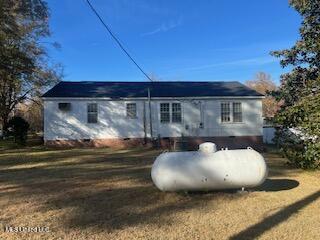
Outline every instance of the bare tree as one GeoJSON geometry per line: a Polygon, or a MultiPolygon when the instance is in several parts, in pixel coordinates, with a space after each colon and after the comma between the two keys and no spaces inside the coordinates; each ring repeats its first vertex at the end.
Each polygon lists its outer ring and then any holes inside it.
{"type": "Polygon", "coordinates": [[[149,75],[152,81],[157,82],[161,81],[161,79],[156,73],[152,72],[149,74],[149,75]]]}
{"type": "Polygon", "coordinates": [[[262,94],[266,95],[265,99],[263,99],[263,116],[267,118],[273,118],[274,116],[278,111],[281,105],[281,102],[277,102],[275,98],[274,97],[269,95],[270,92],[274,91],[278,88],[277,87],[275,83],[272,79],[270,75],[264,72],[258,72],[253,80],[249,80],[245,82],[246,85],[251,88],[262,94]]]}
{"type": "Polygon", "coordinates": [[[10,0],[5,1],[0,1],[0,126],[1,124],[5,135],[9,118],[17,105],[27,100],[40,95],[44,90],[58,82],[62,77],[62,73],[60,65],[52,62],[42,40],[50,36],[49,23],[48,19],[50,14],[45,0],[26,0],[22,1],[10,0]]]}

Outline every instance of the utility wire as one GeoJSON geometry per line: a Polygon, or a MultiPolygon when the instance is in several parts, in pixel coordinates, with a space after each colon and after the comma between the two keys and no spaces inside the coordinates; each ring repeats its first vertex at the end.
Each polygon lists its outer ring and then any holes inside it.
{"type": "Polygon", "coordinates": [[[139,65],[129,53],[124,47],[120,41],[113,33],[106,23],[104,21],[100,15],[98,13],[89,0],[86,0],[86,1],[93,12],[98,18],[102,24],[111,36],[116,42],[118,45],[127,56],[135,65],[141,72],[146,78],[152,82],[154,82],[153,81],[143,69],[139,65]]]}

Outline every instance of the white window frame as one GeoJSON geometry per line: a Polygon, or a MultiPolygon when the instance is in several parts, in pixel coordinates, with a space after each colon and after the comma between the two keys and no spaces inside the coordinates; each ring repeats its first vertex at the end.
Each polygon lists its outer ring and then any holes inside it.
{"type": "Polygon", "coordinates": [[[135,102],[127,102],[126,105],[126,118],[129,119],[137,119],[137,103],[135,102]],[[129,105],[133,105],[135,106],[134,109],[134,114],[128,114],[131,113],[127,110],[129,110],[128,107],[129,105]]]}
{"type": "Polygon", "coordinates": [[[242,123],[243,121],[243,112],[242,103],[240,102],[232,102],[232,118],[234,119],[232,119],[234,123],[242,123]],[[235,112],[235,104],[239,104],[240,106],[240,110],[237,112],[235,112]],[[235,114],[240,114],[240,121],[235,121],[235,114]]]}
{"type": "Polygon", "coordinates": [[[170,102],[163,102],[159,103],[159,119],[161,124],[166,124],[171,123],[171,109],[170,104],[171,106],[170,102]],[[168,114],[169,118],[168,116],[168,121],[162,121],[162,116],[161,105],[163,104],[168,104],[169,108],[168,106],[168,111],[167,111],[164,113],[168,114]]]}
{"type": "Polygon", "coordinates": [[[183,106],[181,102],[175,101],[173,102],[160,102],[159,105],[159,122],[162,124],[170,124],[168,123],[177,124],[182,124],[183,120],[183,106]],[[161,115],[161,104],[169,104],[169,111],[167,112],[169,115],[169,121],[164,121],[166,122],[160,121],[162,120],[161,115]],[[180,121],[173,121],[173,104],[180,104],[180,121]]]}
{"type": "Polygon", "coordinates": [[[179,102],[172,102],[171,105],[171,122],[174,123],[178,123],[178,124],[182,123],[182,104],[179,102]],[[173,109],[173,105],[175,104],[179,104],[180,106],[180,111],[178,111],[174,112],[173,109]],[[178,114],[176,113],[180,113],[180,121],[174,121],[173,116],[174,114],[178,114]]]}
{"type": "Polygon", "coordinates": [[[71,103],[69,102],[58,102],[58,107],[59,111],[64,112],[70,112],[71,110],[71,103]],[[61,108],[62,105],[68,106],[65,108],[61,108]]]}
{"type": "Polygon", "coordinates": [[[231,102],[221,102],[220,105],[220,122],[224,124],[226,123],[230,123],[232,122],[231,115],[232,110],[231,108],[231,104],[232,106],[231,102]],[[223,106],[224,104],[228,104],[229,108],[229,121],[223,121],[223,106]]]}
{"type": "Polygon", "coordinates": [[[243,102],[239,101],[221,101],[220,104],[220,123],[223,124],[236,124],[243,123],[243,102]],[[229,104],[229,115],[230,121],[222,121],[222,104],[229,104]],[[241,114],[241,121],[234,121],[234,105],[235,103],[239,103],[240,104],[241,114]]]}
{"type": "Polygon", "coordinates": [[[97,124],[98,122],[98,103],[90,102],[92,103],[87,103],[87,123],[90,124],[97,124]],[[90,110],[89,107],[91,105],[92,105],[95,104],[96,106],[96,111],[88,111],[90,110]],[[89,120],[90,116],[89,118],[90,114],[91,116],[95,116],[96,120],[97,121],[91,121],[89,120]]]}

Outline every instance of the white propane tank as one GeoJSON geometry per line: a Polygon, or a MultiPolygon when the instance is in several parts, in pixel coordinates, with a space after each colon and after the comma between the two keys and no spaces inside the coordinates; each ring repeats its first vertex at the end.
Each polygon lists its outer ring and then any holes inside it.
{"type": "Polygon", "coordinates": [[[179,152],[168,152],[160,154],[156,159],[152,167],[151,174],[152,179],[157,188],[163,191],[177,191],[184,190],[188,191],[207,190],[229,189],[248,188],[257,186],[263,183],[267,176],[267,167],[263,156],[251,148],[235,150],[223,150],[217,151],[214,143],[204,143],[199,146],[199,151],[179,152]]]}

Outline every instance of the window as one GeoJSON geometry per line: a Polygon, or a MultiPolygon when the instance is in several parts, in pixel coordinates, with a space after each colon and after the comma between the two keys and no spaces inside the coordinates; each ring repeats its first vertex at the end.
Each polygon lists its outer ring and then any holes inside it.
{"type": "Polygon", "coordinates": [[[230,103],[221,103],[221,122],[230,122],[230,103]]]}
{"type": "Polygon", "coordinates": [[[171,123],[169,122],[176,123],[181,123],[182,121],[182,116],[181,103],[160,103],[160,122],[163,123],[171,123]],[[171,119],[170,117],[171,114],[171,119]]]}
{"type": "Polygon", "coordinates": [[[221,122],[233,122],[238,123],[243,121],[242,116],[242,106],[241,102],[234,102],[230,103],[228,102],[224,102],[226,103],[221,103],[221,122]],[[231,111],[232,113],[232,119],[231,116],[231,111]]]}
{"type": "Polygon", "coordinates": [[[242,107],[240,102],[234,102],[233,105],[233,122],[242,122],[242,107]]]}
{"type": "Polygon", "coordinates": [[[170,104],[168,103],[160,103],[160,122],[163,123],[169,123],[170,121],[170,104]]]}
{"type": "Polygon", "coordinates": [[[70,111],[71,107],[71,103],[58,103],[58,106],[59,110],[64,111],[70,111]]]}
{"type": "Polygon", "coordinates": [[[172,122],[175,123],[181,123],[181,103],[172,103],[172,122]]]}
{"type": "Polygon", "coordinates": [[[136,107],[136,103],[127,103],[126,106],[126,114],[127,118],[133,119],[137,117],[136,107]]]}
{"type": "Polygon", "coordinates": [[[97,123],[98,119],[98,114],[97,103],[89,103],[87,106],[87,122],[90,123],[97,123]]]}

